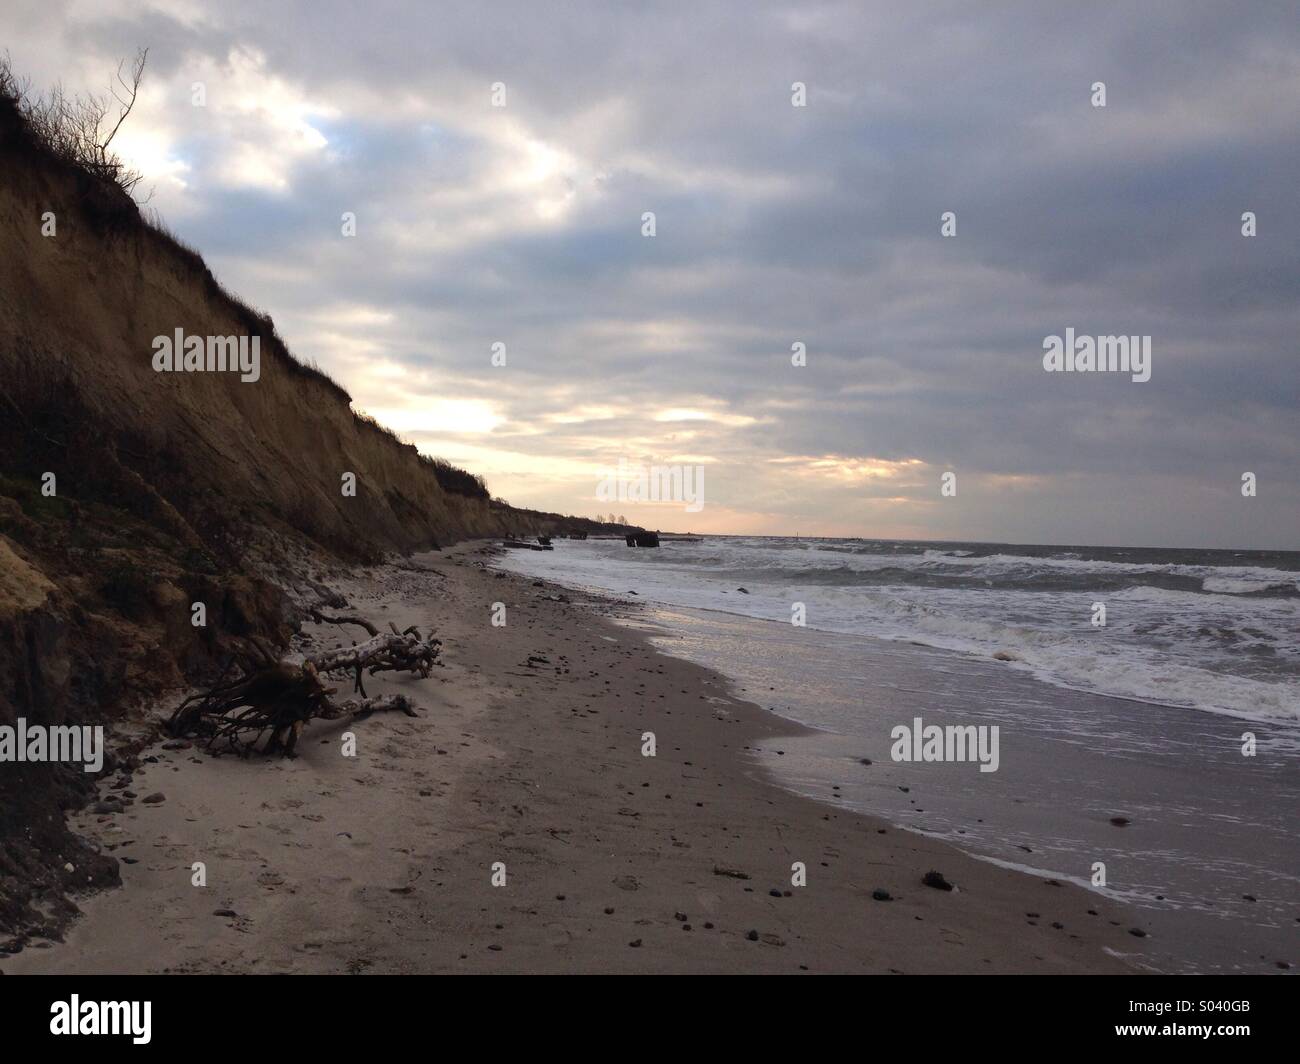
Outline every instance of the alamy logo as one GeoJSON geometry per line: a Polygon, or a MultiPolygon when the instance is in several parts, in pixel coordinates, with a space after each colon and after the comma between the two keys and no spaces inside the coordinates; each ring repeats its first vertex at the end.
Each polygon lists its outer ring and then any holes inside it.
{"type": "Polygon", "coordinates": [[[956,726],[923,725],[922,717],[915,717],[911,727],[905,724],[895,726],[889,734],[895,741],[891,749],[891,759],[896,762],[980,762],[979,772],[996,772],[999,765],[999,726],[972,725],[956,726]]]}
{"type": "Polygon", "coordinates": [[[631,465],[620,457],[617,470],[608,471],[598,483],[596,497],[602,502],[668,502],[685,503],[685,512],[696,513],[702,510],[704,503],[703,487],[704,471],[703,466],[660,465],[646,466],[641,464],[631,465]]]}
{"type": "Polygon", "coordinates": [[[1152,336],[1076,336],[1074,328],[1066,328],[1064,337],[1052,334],[1044,338],[1043,368],[1049,372],[1131,372],[1133,382],[1147,382],[1151,374],[1152,336]]]}
{"type": "Polygon", "coordinates": [[[251,383],[260,379],[260,336],[186,336],[182,328],[177,327],[173,336],[156,335],[152,343],[154,352],[152,363],[155,372],[239,372],[241,381],[251,383]]]}
{"type": "Polygon", "coordinates": [[[134,1044],[149,1044],[151,1037],[151,1002],[119,1002],[81,1001],[78,995],[73,994],[70,1001],[54,1001],[51,1006],[50,1032],[55,1035],[130,1035],[134,1044]]]}
{"type": "Polygon", "coordinates": [[[86,773],[98,773],[103,765],[104,739],[102,726],[58,726],[28,725],[24,717],[18,717],[15,725],[0,725],[0,762],[82,762],[86,773]]]}

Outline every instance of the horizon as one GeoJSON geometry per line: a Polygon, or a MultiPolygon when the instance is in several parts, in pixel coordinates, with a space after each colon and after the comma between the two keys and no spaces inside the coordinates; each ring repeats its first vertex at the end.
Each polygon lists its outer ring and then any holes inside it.
{"type": "MultiPolygon", "coordinates": [[[[1167,544],[1051,542],[1040,542],[959,538],[932,539],[928,538],[904,538],[857,535],[849,536],[828,536],[768,533],[707,533],[690,530],[676,530],[656,529],[663,536],[692,536],[726,538],[756,538],[801,540],[824,539],[927,544],[947,544],[967,546],[1000,546],[1070,548],[1094,550],[1174,551],[1261,554],[1300,554],[1300,550],[1270,547],[1240,547],[1174,546],[1167,544]]],[[[590,536],[594,539],[619,538],[616,534],[590,536]]]]}
{"type": "Polygon", "coordinates": [[[617,502],[631,524],[709,534],[1074,546],[1269,551],[1300,550],[1300,446],[1295,174],[1300,171],[1300,32],[1286,5],[1260,5],[1248,21],[1208,8],[1119,11],[1108,21],[1026,7],[980,13],[945,4],[926,13],[823,5],[589,10],[576,37],[528,5],[440,11],[436,28],[419,5],[396,5],[380,28],[345,4],[287,4],[273,19],[251,2],[201,12],[182,2],[64,5],[11,5],[6,36],[13,64],[38,92],[60,80],[70,92],[102,91],[121,59],[150,48],[140,101],[114,145],[153,189],[152,207],[234,292],[271,314],[291,351],[340,380],[364,411],[421,449],[484,476],[493,495],[519,507],[589,517],[608,512],[598,486],[619,463],[696,470],[702,504],[617,502]],[[1074,360],[1109,350],[1116,372],[1080,371],[1074,360]],[[1147,50],[1156,39],[1177,39],[1198,63],[1147,50]]]}

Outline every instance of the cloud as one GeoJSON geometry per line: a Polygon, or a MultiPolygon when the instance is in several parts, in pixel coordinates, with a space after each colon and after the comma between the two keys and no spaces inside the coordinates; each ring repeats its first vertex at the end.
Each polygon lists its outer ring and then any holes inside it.
{"type": "Polygon", "coordinates": [[[293,349],[338,376],[363,408],[431,451],[465,463],[510,501],[591,514],[598,470],[617,461],[707,461],[709,503],[681,523],[716,530],[1250,546],[1298,546],[1300,224],[1293,204],[1300,149],[1293,108],[1300,85],[1300,30],[1290,4],[1255,3],[1247,14],[1204,3],[1068,9],[1044,5],[745,3],[580,5],[288,3],[110,3],[16,3],[0,16],[15,64],[41,82],[100,90],[121,57],[151,46],[147,91],[121,145],[156,188],[154,205],[232,288],[271,312],[293,349]],[[1041,339],[1066,329],[1153,336],[1152,380],[1043,373],[1041,339]],[[1235,487],[1243,470],[1259,474],[1260,497],[1244,501],[1235,487]],[[939,496],[939,473],[953,470],[962,486],[956,499],[939,496]],[[1241,212],[1257,213],[1259,236],[1241,236],[1241,212]],[[1107,107],[1089,104],[1093,82],[1107,83],[1107,107]],[[806,83],[808,107],[790,106],[794,81],[806,83]],[[956,213],[957,236],[940,236],[942,212],[956,213]],[[643,212],[655,212],[656,236],[641,236],[643,212]],[[356,237],[341,235],[343,212],[356,214],[356,237]],[[791,364],[793,343],[806,344],[807,365],[791,364]],[[194,83],[207,86],[207,106],[192,106],[194,83]],[[491,106],[496,82],[506,85],[506,107],[491,106]]]}

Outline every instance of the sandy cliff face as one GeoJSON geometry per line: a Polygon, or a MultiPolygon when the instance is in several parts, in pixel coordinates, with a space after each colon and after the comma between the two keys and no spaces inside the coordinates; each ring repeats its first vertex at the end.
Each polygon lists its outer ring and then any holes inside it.
{"type": "MultiPolygon", "coordinates": [[[[11,103],[0,98],[0,722],[115,724],[125,709],[158,692],[209,675],[256,639],[283,645],[297,620],[286,584],[310,596],[319,567],[512,530],[550,531],[556,520],[447,490],[414,449],[353,413],[344,389],[288,356],[270,321],[225,294],[199,257],[144,223],[130,198],[52,157],[32,141],[11,103]],[[154,340],[179,329],[187,336],[260,337],[260,375],[249,383],[233,372],[156,372],[154,340]],[[206,604],[206,626],[190,624],[194,602],[206,604]],[[355,497],[342,491],[344,473],[355,475],[355,497]]],[[[77,767],[0,763],[0,930],[30,929],[59,916],[63,890],[116,876],[115,863],[86,853],[63,829],[60,809],[85,800],[91,779],[77,767]]]]}
{"type": "MultiPolygon", "coordinates": [[[[224,295],[200,261],[131,218],[127,204],[122,217],[83,203],[76,176],[33,163],[0,172],[0,370],[10,395],[34,413],[33,404],[72,404],[96,428],[99,442],[143,482],[139,488],[186,520],[212,510],[227,517],[286,525],[343,554],[421,547],[438,538],[505,531],[483,501],[446,493],[415,451],[354,416],[343,390],[290,360],[268,317],[257,318],[224,295]],[[260,378],[249,384],[233,372],[158,373],[153,368],[154,339],[179,329],[187,336],[259,336],[261,352],[260,378]],[[341,494],[341,476],[356,474],[356,498],[341,494]],[[54,212],[57,236],[41,235],[44,211],[54,212]]],[[[94,467],[70,460],[60,471],[60,495],[83,496],[94,467]]]]}

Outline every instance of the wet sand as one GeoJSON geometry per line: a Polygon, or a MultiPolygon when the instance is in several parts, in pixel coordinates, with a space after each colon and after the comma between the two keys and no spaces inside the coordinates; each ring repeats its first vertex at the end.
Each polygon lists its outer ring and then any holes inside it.
{"type": "Polygon", "coordinates": [[[628,621],[651,634],[656,647],[727,673],[739,694],[815,730],[786,741],[781,756],[766,750],[761,760],[783,784],[802,794],[827,797],[910,830],[927,832],[989,859],[1089,886],[1098,864],[1105,868],[1104,893],[1138,911],[1149,936],[1134,945],[1144,962],[1165,972],[1281,974],[1300,964],[1300,852],[1293,839],[1300,794],[1294,751],[1295,729],[1055,687],[1000,662],[912,644],[830,633],[710,611],[652,606],[628,621]],[[918,718],[931,725],[970,724],[1000,729],[998,771],[982,774],[975,763],[893,762],[891,728],[918,718]],[[874,762],[868,771],[846,773],[845,767],[865,756],[874,762]],[[1258,741],[1254,756],[1241,756],[1245,730],[1258,741]]]}
{"type": "MultiPolygon", "coordinates": [[[[3,972],[619,972],[1120,973],[1129,971],[1139,917],[1078,887],[978,862],[947,844],[841,808],[777,788],[762,765],[800,728],[734,696],[718,673],[655,651],[645,636],[600,615],[624,607],[486,569],[482,548],[472,544],[358,574],[340,586],[355,612],[382,623],[431,625],[444,641],[445,666],[428,679],[368,677],[369,693],[406,692],[425,710],[419,718],[383,714],[352,722],[318,722],[305,732],[296,760],[244,760],[156,746],[128,786],[137,795],[164,794],[157,805],[137,800],[119,815],[80,814],[75,825],[123,860],[122,888],[80,900],[84,914],[62,944],[35,944],[0,963],[3,972]],[[956,888],[950,891],[922,885],[932,869],[956,888]],[[343,733],[355,734],[356,757],[343,757],[343,733]],[[506,626],[490,625],[496,602],[506,605],[506,626]],[[642,756],[645,732],[655,733],[656,757],[642,756]],[[195,861],[204,864],[206,886],[193,885],[195,861]],[[792,884],[796,862],[806,870],[806,886],[792,884]]],[[[308,627],[316,647],[349,641],[346,628],[308,627]]]]}

